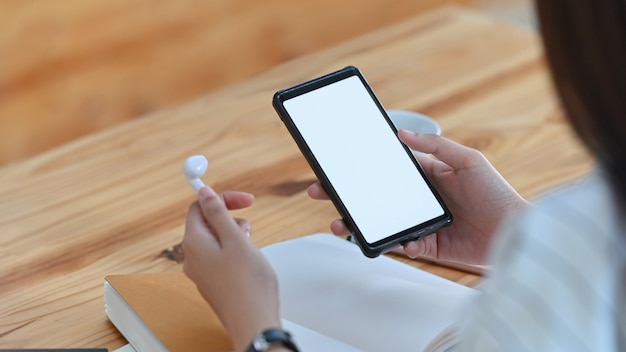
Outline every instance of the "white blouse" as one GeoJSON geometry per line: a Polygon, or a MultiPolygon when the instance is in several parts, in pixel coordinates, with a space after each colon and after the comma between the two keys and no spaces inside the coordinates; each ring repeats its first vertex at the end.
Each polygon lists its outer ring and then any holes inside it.
{"type": "Polygon", "coordinates": [[[626,301],[625,285],[626,231],[621,225],[626,221],[618,215],[611,189],[601,172],[597,171],[582,183],[554,192],[540,201],[526,213],[504,228],[492,252],[491,261],[494,271],[484,287],[483,292],[469,309],[461,325],[461,341],[454,351],[618,351],[623,345],[626,327],[624,308],[626,301]]]}

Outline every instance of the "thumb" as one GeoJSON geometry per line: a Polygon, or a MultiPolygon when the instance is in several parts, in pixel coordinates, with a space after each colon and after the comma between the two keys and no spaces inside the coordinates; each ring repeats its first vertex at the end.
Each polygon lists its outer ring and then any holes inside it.
{"type": "Polygon", "coordinates": [[[243,238],[246,238],[242,229],[232,217],[229,212],[222,198],[210,187],[202,187],[198,193],[198,201],[204,218],[211,231],[222,245],[220,246],[224,247],[233,241],[238,241],[243,238]]]}

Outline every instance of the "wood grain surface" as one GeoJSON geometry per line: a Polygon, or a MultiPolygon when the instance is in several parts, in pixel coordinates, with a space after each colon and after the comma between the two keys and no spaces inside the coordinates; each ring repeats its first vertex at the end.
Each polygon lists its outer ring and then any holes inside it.
{"type": "MultiPolygon", "coordinates": [[[[351,64],[360,68],[387,109],[406,109],[430,114],[441,124],[445,136],[481,150],[522,195],[531,198],[558,184],[578,180],[593,164],[566,125],[547,76],[538,39],[534,34],[464,9],[452,7],[429,13],[328,49],[297,58],[238,84],[216,91],[186,105],[160,111],[89,136],[0,170],[0,347],[119,347],[126,342],[104,316],[102,289],[104,275],[137,272],[179,271],[181,267],[160,253],[181,241],[186,210],[195,197],[182,175],[182,165],[187,155],[205,154],[211,163],[204,180],[219,191],[237,189],[257,194],[255,206],[234,214],[251,219],[254,241],[260,246],[320,231],[327,232],[329,223],[338,216],[330,203],[310,200],[304,190],[315,178],[271,106],[271,96],[278,90],[351,64]]],[[[412,264],[466,285],[473,285],[480,281],[478,276],[411,260],[412,264]]]]}
{"type": "Polygon", "coordinates": [[[248,0],[180,0],[174,1],[152,0],[3,0],[0,5],[0,165],[30,156],[86,134],[162,108],[169,107],[196,98],[209,91],[244,79],[286,60],[320,49],[392,23],[444,3],[463,3],[469,0],[376,0],[371,1],[345,0],[320,0],[312,2],[281,0],[258,1],[248,0]]]}

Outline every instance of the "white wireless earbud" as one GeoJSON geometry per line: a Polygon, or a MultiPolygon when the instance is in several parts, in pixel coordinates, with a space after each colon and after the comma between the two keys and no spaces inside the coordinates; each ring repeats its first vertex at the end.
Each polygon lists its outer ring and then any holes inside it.
{"type": "Polygon", "coordinates": [[[200,178],[207,171],[208,165],[208,160],[202,155],[194,155],[186,159],[183,170],[186,178],[191,187],[197,192],[205,185],[200,178]]]}

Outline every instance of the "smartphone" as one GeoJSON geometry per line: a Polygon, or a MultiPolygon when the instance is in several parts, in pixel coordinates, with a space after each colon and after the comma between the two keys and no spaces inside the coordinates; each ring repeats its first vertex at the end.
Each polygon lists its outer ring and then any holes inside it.
{"type": "Polygon", "coordinates": [[[343,69],[275,93],[272,104],[353,235],[363,254],[372,258],[391,250],[404,243],[432,233],[452,223],[452,215],[430,182],[409,148],[400,141],[395,128],[382,105],[357,67],[350,66],[343,69]]]}

